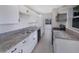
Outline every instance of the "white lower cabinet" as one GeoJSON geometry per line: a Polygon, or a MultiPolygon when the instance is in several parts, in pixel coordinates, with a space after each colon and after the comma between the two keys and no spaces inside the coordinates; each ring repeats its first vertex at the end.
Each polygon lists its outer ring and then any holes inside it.
{"type": "Polygon", "coordinates": [[[54,52],[57,53],[79,53],[79,41],[66,39],[58,39],[57,37],[54,41],[54,52]]]}
{"type": "Polygon", "coordinates": [[[7,51],[7,53],[20,53],[21,45],[21,43],[18,43],[17,45],[7,51]]]}
{"type": "Polygon", "coordinates": [[[24,52],[27,53],[28,53],[32,52],[37,43],[37,31],[33,32],[27,39],[28,39],[28,42],[24,44],[23,49],[24,47],[24,52]],[[27,47],[27,48],[26,49],[26,47],[27,47]]]}
{"type": "Polygon", "coordinates": [[[32,43],[31,45],[32,39],[32,37],[30,35],[27,39],[29,40],[25,43],[24,42],[22,48],[24,53],[28,53],[32,52],[32,46],[31,48],[32,43]]]}
{"type": "Polygon", "coordinates": [[[34,32],[30,35],[30,36],[26,38],[22,41],[19,43],[14,47],[8,50],[7,53],[31,53],[36,45],[37,43],[37,31],[36,31],[34,32]]]}

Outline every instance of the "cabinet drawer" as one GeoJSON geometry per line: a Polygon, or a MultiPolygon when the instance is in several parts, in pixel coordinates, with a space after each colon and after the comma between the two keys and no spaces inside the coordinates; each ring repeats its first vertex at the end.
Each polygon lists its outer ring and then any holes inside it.
{"type": "Polygon", "coordinates": [[[15,47],[11,48],[11,49],[6,52],[8,53],[16,53],[20,52],[20,49],[18,47],[15,47]]]}
{"type": "Polygon", "coordinates": [[[7,51],[9,53],[19,53],[22,45],[21,42],[19,43],[7,51]]]}
{"type": "Polygon", "coordinates": [[[35,46],[37,42],[35,38],[36,37],[32,37],[30,36],[29,35],[28,40],[25,44],[24,42],[23,45],[21,49],[21,52],[26,53],[31,53],[35,46]]]}

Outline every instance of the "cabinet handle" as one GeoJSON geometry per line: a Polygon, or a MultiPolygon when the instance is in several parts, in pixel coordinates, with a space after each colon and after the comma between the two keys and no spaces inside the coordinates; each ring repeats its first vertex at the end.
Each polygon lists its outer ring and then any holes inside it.
{"type": "Polygon", "coordinates": [[[26,43],[26,41],[23,41],[23,43],[26,43]]]}
{"type": "Polygon", "coordinates": [[[21,53],[23,53],[23,50],[21,48],[21,53]]]}
{"type": "Polygon", "coordinates": [[[35,38],[32,39],[35,40],[35,38]]]}
{"type": "Polygon", "coordinates": [[[10,52],[12,53],[18,49],[16,48],[12,51],[10,52]]]}

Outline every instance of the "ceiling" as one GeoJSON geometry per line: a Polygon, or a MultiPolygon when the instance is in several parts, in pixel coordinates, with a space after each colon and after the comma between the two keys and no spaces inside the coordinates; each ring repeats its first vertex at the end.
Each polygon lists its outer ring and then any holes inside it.
{"type": "Polygon", "coordinates": [[[63,5],[28,5],[28,7],[35,11],[39,13],[45,14],[46,13],[51,13],[54,8],[58,8],[62,6],[63,5]]]}

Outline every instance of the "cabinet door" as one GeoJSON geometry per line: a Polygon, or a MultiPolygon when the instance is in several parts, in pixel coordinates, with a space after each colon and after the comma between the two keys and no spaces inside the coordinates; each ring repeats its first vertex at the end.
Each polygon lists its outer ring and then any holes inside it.
{"type": "Polygon", "coordinates": [[[30,47],[31,51],[32,52],[37,43],[37,31],[36,31],[32,33],[31,38],[31,43],[30,47]]]}
{"type": "Polygon", "coordinates": [[[31,51],[30,50],[29,48],[31,43],[29,42],[29,38],[25,38],[22,42],[22,45],[21,50],[23,53],[27,53],[31,51]]]}
{"type": "Polygon", "coordinates": [[[19,17],[18,8],[15,4],[15,6],[11,5],[1,5],[0,8],[0,24],[12,24],[20,22],[18,21],[19,17]]]}
{"type": "Polygon", "coordinates": [[[26,38],[24,42],[21,50],[23,50],[23,53],[31,53],[32,52],[34,48],[37,43],[37,32],[32,33],[28,38],[26,38]]]}
{"type": "Polygon", "coordinates": [[[27,39],[29,40],[24,44],[23,49],[25,53],[31,53],[33,48],[32,46],[33,44],[32,43],[33,37],[30,35],[27,39]]]}
{"type": "Polygon", "coordinates": [[[32,39],[30,47],[31,51],[32,52],[35,47],[37,43],[37,41],[35,37],[32,38],[34,39],[32,39]]]}

